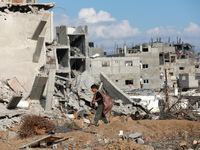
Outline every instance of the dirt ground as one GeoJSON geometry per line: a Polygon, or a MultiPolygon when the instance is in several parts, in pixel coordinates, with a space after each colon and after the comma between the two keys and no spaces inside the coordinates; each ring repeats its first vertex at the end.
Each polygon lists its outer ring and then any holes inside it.
{"type": "MultiPolygon", "coordinates": [[[[73,131],[66,133],[61,133],[57,135],[64,137],[72,136],[72,138],[56,143],[57,149],[62,150],[69,148],[69,150],[76,149],[82,149],[89,150],[87,149],[106,150],[112,150],[116,149],[121,150],[136,150],[167,149],[171,148],[173,150],[178,149],[182,149],[179,145],[182,141],[186,141],[187,144],[187,148],[192,148],[192,142],[195,140],[200,141],[200,122],[183,120],[148,120],[134,121],[129,118],[126,121],[126,116],[118,116],[111,119],[109,124],[103,124],[102,121],[98,127],[93,127],[89,126],[83,122],[83,119],[71,121],[71,123],[75,123],[79,127],[83,129],[73,131]],[[135,141],[131,140],[123,140],[122,137],[118,135],[120,130],[122,130],[125,136],[138,132],[143,134],[144,145],[138,145],[135,141]]],[[[5,150],[16,150],[20,147],[36,140],[47,135],[39,135],[25,139],[21,139],[17,136],[17,132],[19,129],[19,125],[18,127],[13,128],[8,131],[4,132],[0,132],[0,149],[5,150]]],[[[54,142],[45,148],[35,147],[34,150],[40,149],[44,150],[48,149],[52,149],[54,142]]],[[[60,124],[65,125],[66,122],[61,121],[60,124]]],[[[198,148],[200,148],[200,144],[199,142],[198,148]]]]}

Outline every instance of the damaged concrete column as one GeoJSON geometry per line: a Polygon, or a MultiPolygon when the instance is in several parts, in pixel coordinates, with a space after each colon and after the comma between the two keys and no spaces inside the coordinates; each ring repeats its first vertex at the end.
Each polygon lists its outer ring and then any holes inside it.
{"type": "Polygon", "coordinates": [[[50,111],[52,107],[52,103],[54,91],[55,82],[55,78],[56,70],[54,69],[50,69],[49,72],[49,77],[47,85],[46,103],[45,108],[46,111],[50,111]]]}

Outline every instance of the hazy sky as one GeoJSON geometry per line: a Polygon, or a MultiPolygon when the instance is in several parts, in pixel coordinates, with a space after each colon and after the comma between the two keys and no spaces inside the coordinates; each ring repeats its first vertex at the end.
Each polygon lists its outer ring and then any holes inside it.
{"type": "Polygon", "coordinates": [[[114,49],[115,41],[119,47],[123,46],[124,42],[129,47],[136,44],[148,43],[152,37],[154,39],[161,37],[163,42],[168,42],[168,37],[171,37],[171,42],[174,41],[176,42],[176,36],[180,37],[184,42],[192,44],[196,47],[196,51],[200,52],[200,0],[124,0],[126,1],[118,0],[38,0],[39,3],[44,3],[55,2],[56,4],[52,10],[54,13],[54,26],[63,25],[71,26],[88,25],[89,35],[89,41],[94,42],[96,47],[103,47],[107,51],[113,51],[114,49]]]}

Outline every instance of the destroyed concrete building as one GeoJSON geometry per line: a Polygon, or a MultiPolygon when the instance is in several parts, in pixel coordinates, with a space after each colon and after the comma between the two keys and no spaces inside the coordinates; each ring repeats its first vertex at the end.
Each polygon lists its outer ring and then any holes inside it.
{"type": "Polygon", "coordinates": [[[16,77],[23,87],[28,91],[30,91],[36,74],[39,73],[38,69],[46,63],[46,55],[45,42],[53,42],[53,12],[44,10],[54,7],[54,3],[47,4],[41,5],[43,4],[38,4],[33,6],[28,4],[24,5],[25,4],[18,4],[13,3],[8,5],[9,4],[0,3],[0,11],[1,9],[0,16],[1,21],[0,24],[0,31],[3,36],[0,38],[1,56],[0,54],[1,64],[0,68],[3,72],[0,77],[2,79],[11,79],[16,77]],[[20,13],[20,12],[21,10],[14,9],[22,6],[23,5],[23,10],[28,13],[20,13]],[[34,8],[37,8],[37,13],[36,11],[34,8]],[[16,11],[18,13],[12,13],[16,11]]]}
{"type": "MultiPolygon", "coordinates": [[[[165,84],[165,69],[167,74],[168,86],[172,88],[177,87],[188,89],[191,88],[199,88],[199,54],[195,52],[193,45],[187,43],[181,42],[180,38],[175,45],[174,42],[170,43],[170,38],[168,43],[162,42],[160,37],[156,42],[152,42],[149,44],[136,45],[131,48],[127,48],[125,44],[123,48],[115,48],[115,55],[111,55],[110,57],[115,58],[116,61],[126,58],[127,59],[131,57],[135,57],[139,58],[139,62],[134,62],[134,65],[140,67],[138,77],[134,77],[136,81],[128,83],[129,87],[131,85],[133,89],[141,88],[148,89],[160,89],[164,88],[165,84]]],[[[121,88],[125,88],[126,82],[124,78],[122,84],[117,84],[121,88]]],[[[108,75],[116,82],[119,82],[119,80],[115,80],[116,76],[112,77],[113,74],[108,75]]],[[[128,69],[127,72],[124,72],[124,76],[128,76],[128,69]]],[[[101,59],[104,61],[104,58],[101,59]]],[[[121,66],[121,68],[125,67],[121,66]]],[[[133,69],[135,68],[130,68],[133,69]]],[[[128,90],[128,85],[127,88],[128,90]]]]}

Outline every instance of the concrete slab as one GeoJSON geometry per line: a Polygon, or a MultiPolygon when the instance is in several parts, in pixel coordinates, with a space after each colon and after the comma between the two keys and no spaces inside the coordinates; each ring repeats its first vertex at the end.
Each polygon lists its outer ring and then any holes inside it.
{"type": "Polygon", "coordinates": [[[44,29],[38,39],[37,44],[35,49],[35,53],[33,55],[33,63],[38,63],[42,49],[44,45],[45,37],[46,29],[48,28],[44,28],[44,29]]]}
{"type": "Polygon", "coordinates": [[[103,83],[103,85],[105,89],[108,93],[109,96],[114,99],[120,99],[122,100],[124,104],[131,104],[132,102],[132,101],[129,97],[128,95],[127,95],[116,86],[105,73],[101,72],[100,77],[100,78],[103,83]]]}
{"type": "Polygon", "coordinates": [[[26,147],[31,147],[31,148],[36,146],[40,144],[41,143],[50,143],[56,140],[62,139],[62,137],[53,135],[48,135],[35,141],[21,147],[19,148],[21,149],[28,148],[26,147]]]}
{"type": "Polygon", "coordinates": [[[16,77],[15,77],[11,79],[7,82],[10,87],[11,87],[13,91],[17,92],[21,92],[26,93],[27,92],[17,79],[16,77]]]}
{"type": "Polygon", "coordinates": [[[135,132],[137,133],[131,134],[129,135],[129,139],[133,139],[142,138],[143,134],[141,133],[135,132]]]}
{"type": "Polygon", "coordinates": [[[35,100],[40,100],[44,91],[48,78],[48,76],[39,76],[39,75],[35,77],[35,80],[33,85],[32,88],[30,96],[30,99],[35,100]]]}
{"type": "Polygon", "coordinates": [[[22,94],[14,94],[8,104],[6,108],[8,109],[12,109],[16,108],[17,105],[22,98],[22,94]]]}
{"type": "Polygon", "coordinates": [[[47,22],[48,16],[49,18],[49,13],[45,13],[42,18],[37,27],[31,39],[34,40],[38,40],[39,36],[42,32],[47,22]]]}

